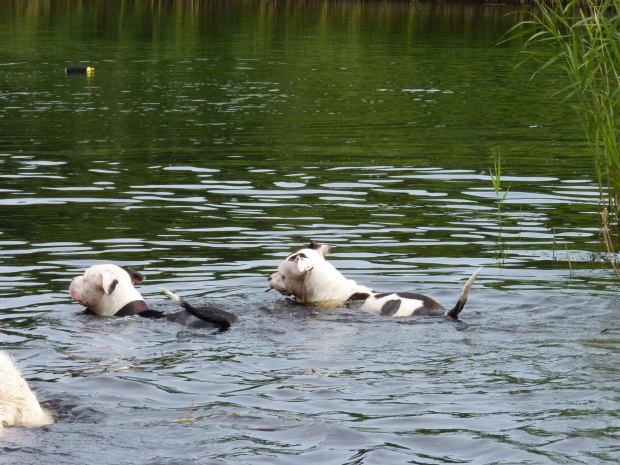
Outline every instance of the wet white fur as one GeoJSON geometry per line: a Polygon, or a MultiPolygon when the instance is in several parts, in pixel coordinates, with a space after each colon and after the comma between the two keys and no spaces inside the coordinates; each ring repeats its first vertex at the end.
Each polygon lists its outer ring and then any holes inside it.
{"type": "Polygon", "coordinates": [[[379,298],[375,295],[371,294],[364,302],[361,309],[370,312],[370,313],[381,314],[381,310],[385,304],[392,300],[400,300],[401,304],[397,312],[391,315],[394,317],[405,317],[413,315],[418,311],[422,311],[424,308],[424,302],[417,299],[399,297],[397,294],[392,294],[379,298]]]}
{"type": "Polygon", "coordinates": [[[54,421],[50,414],[43,410],[38,402],[36,397],[19,371],[8,354],[4,352],[0,351],[0,429],[4,426],[13,426],[17,425],[32,426],[39,426],[52,424],[54,421]]]}
{"type": "Polygon", "coordinates": [[[109,264],[91,266],[85,271],[84,275],[73,278],[70,287],[71,298],[101,316],[112,316],[127,304],[134,301],[143,300],[142,296],[135,288],[129,273],[119,266],[109,264]]]}

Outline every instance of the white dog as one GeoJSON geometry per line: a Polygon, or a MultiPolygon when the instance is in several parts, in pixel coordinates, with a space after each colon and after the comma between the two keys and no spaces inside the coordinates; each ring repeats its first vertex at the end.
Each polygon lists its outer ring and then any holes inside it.
{"type": "Polygon", "coordinates": [[[349,302],[362,301],[361,310],[381,315],[400,317],[415,315],[448,316],[456,319],[465,305],[470,289],[482,268],[478,269],[468,280],[455,307],[448,311],[436,301],[427,296],[411,293],[378,293],[368,287],[359,285],[353,280],[345,278],[335,267],[325,260],[324,256],[329,253],[331,247],[312,242],[309,246],[290,255],[279,265],[278,270],[269,277],[270,289],[274,289],[286,296],[294,296],[297,302],[310,304],[317,307],[330,308],[344,305],[349,302]]]}
{"type": "Polygon", "coordinates": [[[84,275],[73,278],[70,285],[71,298],[86,307],[94,313],[100,316],[121,316],[137,314],[149,310],[140,293],[135,289],[134,284],[141,283],[146,278],[129,267],[122,268],[113,264],[93,265],[85,271],[84,275]]]}
{"type": "Polygon", "coordinates": [[[53,424],[54,420],[49,413],[42,409],[35,396],[8,354],[4,352],[0,351],[0,429],[5,426],[21,425],[28,426],[39,426],[53,424]]]}
{"type": "MultiPolygon", "coordinates": [[[[141,294],[133,286],[142,282],[147,278],[129,266],[121,267],[111,264],[90,266],[83,275],[73,278],[70,285],[70,292],[71,298],[87,308],[87,312],[106,317],[137,315],[150,318],[166,318],[173,321],[183,322],[178,313],[168,315],[156,310],[149,309],[141,294]]],[[[207,305],[193,306],[165,288],[164,293],[177,302],[188,312],[201,320],[214,325],[222,331],[226,331],[237,318],[234,314],[207,305]]]]}

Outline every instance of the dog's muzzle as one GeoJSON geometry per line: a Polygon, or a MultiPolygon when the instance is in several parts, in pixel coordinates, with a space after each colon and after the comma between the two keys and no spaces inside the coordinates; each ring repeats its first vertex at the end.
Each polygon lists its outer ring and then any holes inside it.
{"type": "Polygon", "coordinates": [[[266,290],[266,292],[271,291],[269,290],[274,289],[284,296],[289,296],[293,294],[285,288],[282,282],[282,280],[280,272],[276,272],[269,276],[268,281],[270,288],[266,290]]]}

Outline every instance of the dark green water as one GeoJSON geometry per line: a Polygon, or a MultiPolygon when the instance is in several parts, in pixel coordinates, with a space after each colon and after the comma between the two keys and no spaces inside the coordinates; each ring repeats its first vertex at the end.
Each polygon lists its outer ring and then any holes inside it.
{"type": "Polygon", "coordinates": [[[7,429],[2,432],[0,463],[75,463],[95,460],[99,463],[589,463],[618,461],[617,278],[610,271],[599,240],[598,195],[593,166],[573,110],[552,93],[563,86],[562,76],[544,75],[529,83],[532,67],[515,68],[521,44],[498,45],[504,33],[522,17],[507,6],[440,3],[230,1],[136,2],[5,1],[0,3],[0,346],[11,352],[59,421],[47,429],[7,429]],[[484,265],[459,324],[425,319],[394,320],[343,310],[320,312],[293,306],[274,293],[265,294],[266,278],[287,254],[312,239],[334,246],[330,258],[344,274],[379,290],[424,292],[451,306],[467,276],[484,265]],[[240,316],[240,323],[223,335],[134,319],[100,320],[80,315],[68,295],[69,280],[94,263],[130,264],[148,275],[140,290],[149,302],[160,303],[162,285],[190,298],[207,297],[240,316]],[[502,193],[509,188],[500,223],[490,174],[495,154],[502,154],[502,193]],[[94,76],[64,74],[70,65],[94,66],[94,76]],[[186,415],[193,401],[195,422],[171,422],[186,415]]]}

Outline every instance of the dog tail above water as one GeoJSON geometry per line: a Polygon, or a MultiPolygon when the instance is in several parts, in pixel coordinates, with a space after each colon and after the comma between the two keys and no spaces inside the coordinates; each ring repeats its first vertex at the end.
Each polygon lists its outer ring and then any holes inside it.
{"type": "Polygon", "coordinates": [[[464,286],[458,301],[455,307],[445,313],[445,315],[456,319],[461,311],[464,307],[467,301],[470,290],[475,280],[482,269],[481,267],[470,277],[464,286]]]}
{"type": "Polygon", "coordinates": [[[174,293],[162,287],[162,291],[171,299],[177,302],[188,312],[197,318],[210,323],[218,327],[220,331],[226,331],[237,320],[237,316],[229,312],[212,307],[202,305],[197,307],[190,304],[174,293]]]}

